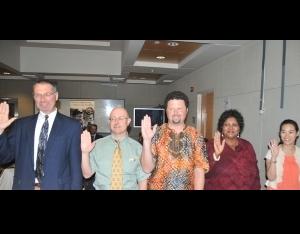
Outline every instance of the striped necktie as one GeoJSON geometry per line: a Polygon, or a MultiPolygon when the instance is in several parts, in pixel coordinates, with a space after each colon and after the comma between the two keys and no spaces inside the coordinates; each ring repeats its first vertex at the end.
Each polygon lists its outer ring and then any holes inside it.
{"type": "Polygon", "coordinates": [[[41,129],[41,133],[40,134],[38,147],[36,163],[36,177],[38,180],[40,184],[41,180],[41,179],[44,175],[44,167],[43,169],[44,161],[45,151],[46,147],[48,132],[49,125],[48,120],[48,115],[45,115],[45,120],[41,129]]]}

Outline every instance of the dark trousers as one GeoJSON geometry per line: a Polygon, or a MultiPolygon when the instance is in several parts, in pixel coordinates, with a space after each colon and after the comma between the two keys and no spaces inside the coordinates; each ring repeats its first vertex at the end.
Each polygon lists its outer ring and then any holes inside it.
{"type": "Polygon", "coordinates": [[[94,189],[93,185],[95,178],[95,174],[94,174],[89,178],[85,179],[84,177],[83,180],[83,189],[86,190],[95,190],[95,187],[94,189]]]}

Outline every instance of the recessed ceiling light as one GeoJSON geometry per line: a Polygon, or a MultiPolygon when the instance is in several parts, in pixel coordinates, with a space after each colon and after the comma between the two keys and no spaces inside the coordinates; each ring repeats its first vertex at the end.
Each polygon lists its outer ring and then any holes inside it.
{"type": "Polygon", "coordinates": [[[137,79],[139,80],[135,79],[128,79],[127,78],[126,83],[133,84],[156,84],[156,81],[152,80],[143,80],[137,79]]]}
{"type": "Polygon", "coordinates": [[[157,59],[162,60],[166,58],[165,56],[156,56],[157,59]]]}
{"type": "Polygon", "coordinates": [[[126,79],[123,77],[112,77],[112,80],[116,80],[116,81],[118,80],[121,81],[126,79]]]}
{"type": "Polygon", "coordinates": [[[38,77],[34,74],[23,74],[24,77],[31,77],[35,78],[38,77]]]}
{"type": "Polygon", "coordinates": [[[179,43],[177,42],[172,41],[167,43],[168,45],[169,46],[174,47],[179,45],[179,43]]]}
{"type": "Polygon", "coordinates": [[[171,83],[175,80],[169,80],[165,79],[167,80],[163,80],[164,83],[171,83]]]}
{"type": "Polygon", "coordinates": [[[10,75],[12,73],[7,72],[3,72],[4,75],[10,75]]]}
{"type": "Polygon", "coordinates": [[[146,78],[145,77],[141,77],[138,79],[142,80],[146,80],[146,78]]]}

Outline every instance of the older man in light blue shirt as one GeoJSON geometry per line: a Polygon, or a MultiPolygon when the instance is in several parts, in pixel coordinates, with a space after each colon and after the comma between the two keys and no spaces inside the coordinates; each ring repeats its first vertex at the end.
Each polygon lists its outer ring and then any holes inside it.
{"type": "Polygon", "coordinates": [[[143,190],[147,189],[147,178],[151,175],[143,172],[140,162],[142,147],[138,142],[128,136],[127,128],[131,121],[125,108],[117,108],[113,109],[110,115],[110,123],[111,135],[97,140],[95,142],[91,142],[90,132],[84,131],[81,136],[82,162],[83,177],[88,178],[96,173],[94,185],[95,189],[107,190],[111,189],[112,167],[113,157],[118,141],[122,154],[122,163],[123,167],[122,182],[122,190],[135,190],[139,189],[143,190]]]}

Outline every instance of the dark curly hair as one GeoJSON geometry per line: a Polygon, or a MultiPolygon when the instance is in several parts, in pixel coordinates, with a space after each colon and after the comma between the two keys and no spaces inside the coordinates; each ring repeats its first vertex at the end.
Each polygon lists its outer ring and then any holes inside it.
{"type": "Polygon", "coordinates": [[[240,134],[239,132],[240,136],[244,128],[244,121],[243,117],[240,112],[234,109],[230,109],[223,112],[218,121],[218,130],[221,134],[222,133],[222,129],[225,121],[229,118],[232,117],[236,119],[238,124],[240,128],[240,134]]]}
{"type": "MultiPolygon", "coordinates": [[[[283,121],[282,121],[280,125],[279,131],[279,135],[280,143],[279,141],[278,145],[283,144],[283,142],[281,138],[280,133],[282,129],[283,125],[288,124],[289,124],[293,125],[296,131],[297,134],[299,130],[299,128],[297,122],[291,119],[287,119],[283,121]]],[[[297,140],[299,137],[298,135],[295,140],[294,144],[296,144],[297,140]]]]}
{"type": "Polygon", "coordinates": [[[188,108],[189,104],[189,100],[187,96],[187,95],[180,91],[174,91],[170,93],[166,96],[164,104],[165,109],[167,109],[168,100],[169,101],[174,99],[179,100],[183,100],[185,103],[186,108],[188,108]]]}

